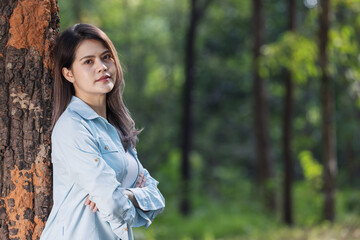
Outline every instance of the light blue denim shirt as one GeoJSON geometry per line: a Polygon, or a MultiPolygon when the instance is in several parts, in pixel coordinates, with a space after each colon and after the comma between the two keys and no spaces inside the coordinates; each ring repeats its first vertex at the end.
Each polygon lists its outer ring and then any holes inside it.
{"type": "Polygon", "coordinates": [[[146,177],[146,186],[142,188],[134,188],[135,182],[130,186],[122,186],[121,182],[127,174],[127,162],[125,152],[116,129],[105,119],[97,114],[93,109],[80,99],[73,96],[70,103],[55,125],[52,134],[53,193],[54,204],[40,239],[45,240],[108,240],[133,239],[131,227],[149,226],[156,215],[162,212],[165,206],[165,200],[157,187],[158,182],[150,176],[148,171],[141,166],[135,150],[131,148],[127,149],[134,157],[146,177]],[[132,191],[141,209],[135,208],[124,192],[125,188],[132,191]],[[98,210],[95,214],[89,207],[84,205],[85,199],[90,194],[90,200],[96,203],[98,210]]]}

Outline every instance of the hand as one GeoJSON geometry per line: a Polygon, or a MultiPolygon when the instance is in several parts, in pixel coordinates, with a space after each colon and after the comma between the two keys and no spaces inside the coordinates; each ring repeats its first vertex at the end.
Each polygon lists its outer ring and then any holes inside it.
{"type": "Polygon", "coordinates": [[[146,183],[146,176],[145,178],[144,173],[140,173],[138,177],[137,181],[134,187],[137,188],[141,188],[145,187],[146,183]]]}
{"type": "MultiPolygon", "coordinates": [[[[146,186],[146,178],[143,173],[140,173],[138,177],[137,181],[134,187],[135,188],[142,188],[146,186]]],[[[126,195],[136,208],[140,208],[139,207],[138,203],[132,191],[126,189],[125,192],[126,195]]]]}
{"type": "Polygon", "coordinates": [[[96,204],[94,202],[90,201],[89,196],[90,198],[89,194],[86,199],[84,204],[87,205],[89,205],[89,208],[95,213],[98,209],[96,206],[96,204]]]}
{"type": "Polygon", "coordinates": [[[132,191],[126,189],[125,192],[126,195],[130,201],[131,201],[135,208],[139,208],[138,202],[137,201],[135,197],[134,196],[133,192],[130,192],[132,191]]]}

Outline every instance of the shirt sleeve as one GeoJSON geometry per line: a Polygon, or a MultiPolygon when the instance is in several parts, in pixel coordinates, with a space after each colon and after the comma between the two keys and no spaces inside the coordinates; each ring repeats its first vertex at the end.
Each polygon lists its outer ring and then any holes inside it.
{"type": "Polygon", "coordinates": [[[95,202],[99,212],[98,213],[101,218],[109,223],[114,233],[118,235],[122,234],[120,227],[125,223],[132,227],[136,216],[136,212],[135,208],[124,192],[125,190],[117,180],[115,172],[103,159],[98,146],[97,142],[92,134],[79,119],[71,119],[53,132],[53,146],[58,148],[63,155],[63,159],[68,167],[70,178],[77,184],[89,193],[91,201],[95,202]]]}
{"type": "Polygon", "coordinates": [[[164,210],[165,206],[165,200],[161,193],[157,187],[158,183],[155,179],[151,177],[148,171],[144,168],[144,175],[146,178],[146,184],[144,188],[127,188],[132,191],[139,205],[139,209],[136,209],[137,215],[134,223],[134,227],[139,227],[145,225],[146,228],[151,224],[154,218],[164,210]]]}

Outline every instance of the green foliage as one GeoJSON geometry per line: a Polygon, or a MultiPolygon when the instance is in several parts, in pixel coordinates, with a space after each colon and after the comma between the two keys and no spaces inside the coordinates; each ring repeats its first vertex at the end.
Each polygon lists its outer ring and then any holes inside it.
{"type": "Polygon", "coordinates": [[[262,51],[263,55],[262,62],[261,75],[265,78],[269,77],[270,74],[278,74],[283,68],[287,69],[293,73],[294,80],[303,85],[309,78],[313,78],[319,76],[319,72],[316,63],[318,52],[316,42],[297,33],[285,32],[277,42],[264,46],[262,51]]]}
{"type": "Polygon", "coordinates": [[[314,158],[312,153],[309,151],[302,151],[299,155],[299,159],[302,167],[304,176],[306,181],[308,181],[314,188],[318,190],[321,189],[323,184],[322,179],[323,173],[323,169],[322,165],[317,162],[314,158]]]}
{"type": "Polygon", "coordinates": [[[316,226],[317,224],[321,223],[322,217],[323,196],[321,192],[309,182],[300,182],[295,184],[294,201],[294,221],[297,226],[306,227],[316,226]]]}

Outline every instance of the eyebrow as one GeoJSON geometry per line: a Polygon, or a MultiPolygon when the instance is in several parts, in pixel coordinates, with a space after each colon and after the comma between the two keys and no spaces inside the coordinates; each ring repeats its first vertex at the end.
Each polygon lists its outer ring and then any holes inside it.
{"type": "MultiPolygon", "coordinates": [[[[96,56],[94,55],[90,55],[82,57],[79,61],[80,61],[87,58],[93,58],[96,56]]],[[[109,50],[105,50],[104,52],[99,55],[103,55],[107,53],[111,53],[110,52],[109,50]]]]}

